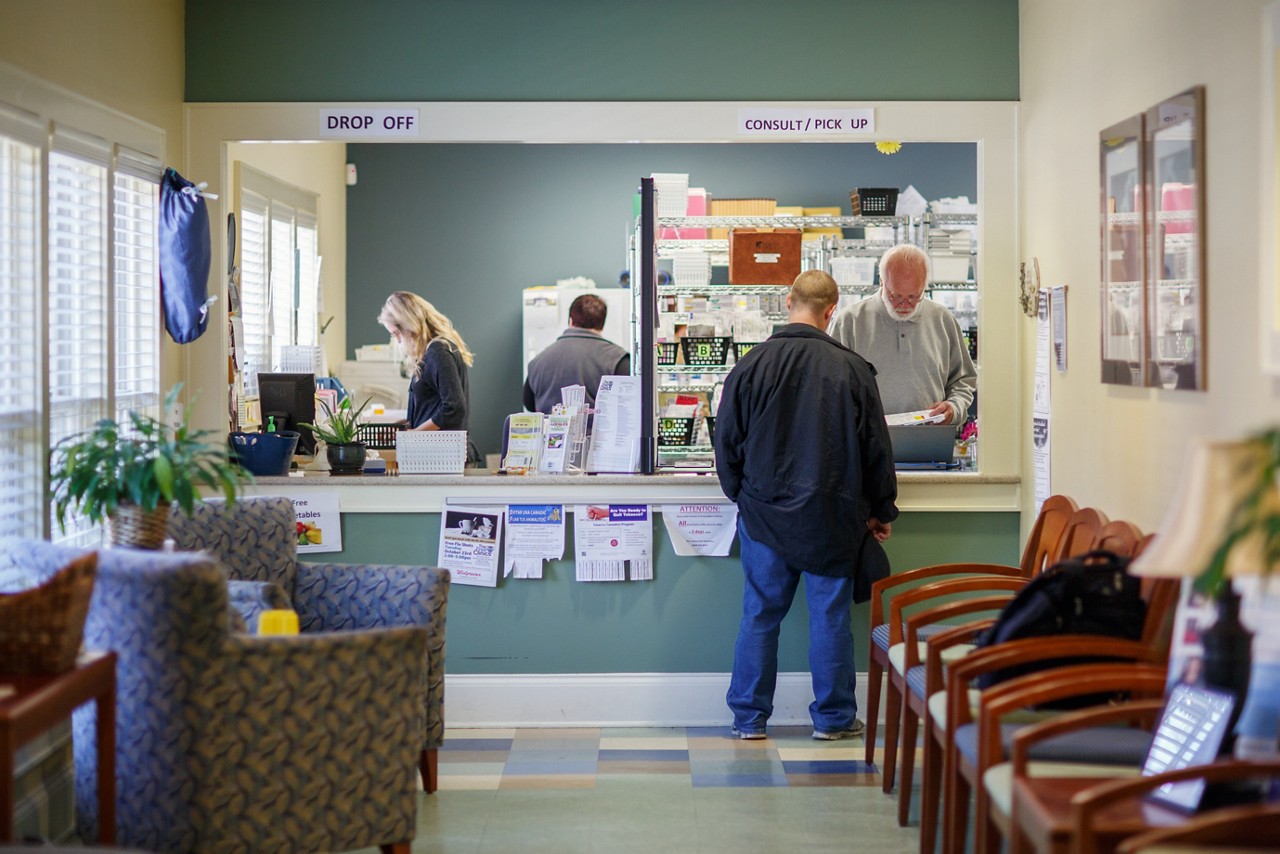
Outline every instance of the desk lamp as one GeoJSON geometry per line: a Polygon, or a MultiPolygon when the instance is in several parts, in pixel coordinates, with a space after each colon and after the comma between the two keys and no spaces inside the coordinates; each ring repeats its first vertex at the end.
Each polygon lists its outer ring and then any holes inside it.
{"type": "Polygon", "coordinates": [[[1245,703],[1250,679],[1252,633],[1239,622],[1240,598],[1229,579],[1239,575],[1267,573],[1280,562],[1280,492],[1276,479],[1280,455],[1280,429],[1239,441],[1202,441],[1193,445],[1172,504],[1155,540],[1129,568],[1134,575],[1194,577],[1196,590],[1216,599],[1218,614],[1215,624],[1202,632],[1204,685],[1233,693],[1237,700],[1221,752],[1229,755],[1234,745],[1234,728],[1245,703]]]}

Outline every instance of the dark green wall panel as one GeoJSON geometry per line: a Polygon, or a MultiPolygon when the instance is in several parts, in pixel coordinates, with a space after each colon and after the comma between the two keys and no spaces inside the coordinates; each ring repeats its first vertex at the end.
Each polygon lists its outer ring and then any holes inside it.
{"type": "MultiPolygon", "coordinates": [[[[453,585],[448,608],[447,672],[459,674],[637,672],[729,672],[740,609],[742,579],[736,551],[728,558],[684,558],[674,555],[660,519],[655,522],[655,580],[635,583],[575,582],[571,560],[550,563],[543,581],[500,579],[497,589],[453,585]]],[[[888,549],[895,571],[961,559],[1009,563],[1017,560],[1018,517],[1016,513],[904,513],[897,522],[888,549]]],[[[343,552],[313,558],[352,563],[435,563],[439,532],[439,514],[343,514],[343,552]]],[[[807,611],[801,593],[783,627],[779,659],[782,672],[807,671],[807,611]]],[[[855,606],[854,639],[860,670],[866,670],[867,604],[855,606]]],[[[572,516],[566,534],[572,551],[572,516]]]]}
{"type": "Polygon", "coordinates": [[[572,0],[186,0],[186,100],[193,101],[570,100],[1016,100],[1018,96],[1018,0],[913,0],[904,3],[881,0],[650,0],[638,3],[572,0]]]}

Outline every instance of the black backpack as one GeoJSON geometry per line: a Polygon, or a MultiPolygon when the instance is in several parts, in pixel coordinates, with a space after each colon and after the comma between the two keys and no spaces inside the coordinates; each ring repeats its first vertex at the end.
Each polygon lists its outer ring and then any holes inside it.
{"type": "MultiPolygon", "coordinates": [[[[1002,610],[995,623],[978,636],[975,644],[980,648],[1017,639],[1070,634],[1102,635],[1129,640],[1140,640],[1146,616],[1146,604],[1140,593],[1140,580],[1130,575],[1127,570],[1130,559],[1104,550],[1096,550],[1054,564],[1029,582],[1002,610]]],[[[1097,658],[1068,658],[1035,662],[980,674],[975,682],[979,688],[986,688],[1008,679],[1050,667],[1095,661],[1097,658]]],[[[1091,704],[1093,698],[1079,698],[1079,702],[1069,700],[1059,708],[1091,704]]]]}

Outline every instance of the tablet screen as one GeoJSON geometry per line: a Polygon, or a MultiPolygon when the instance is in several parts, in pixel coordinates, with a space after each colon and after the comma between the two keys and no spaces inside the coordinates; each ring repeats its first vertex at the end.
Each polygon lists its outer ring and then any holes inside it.
{"type": "MultiPolygon", "coordinates": [[[[1202,687],[1178,683],[1171,690],[1141,772],[1148,776],[1171,770],[1213,763],[1217,757],[1234,704],[1234,698],[1229,694],[1202,687]]],[[[1204,780],[1192,780],[1167,784],[1149,793],[1150,799],[1185,812],[1194,812],[1199,806],[1205,787],[1204,780]]]]}

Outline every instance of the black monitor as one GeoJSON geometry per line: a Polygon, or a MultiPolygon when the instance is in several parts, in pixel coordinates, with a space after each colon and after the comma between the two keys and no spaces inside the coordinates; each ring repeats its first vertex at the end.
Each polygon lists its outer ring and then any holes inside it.
{"type": "Polygon", "coordinates": [[[275,429],[297,431],[300,435],[296,452],[310,455],[315,453],[316,441],[311,431],[299,424],[315,422],[315,376],[311,373],[258,373],[259,400],[262,422],[266,426],[270,417],[274,417],[275,429]]]}

